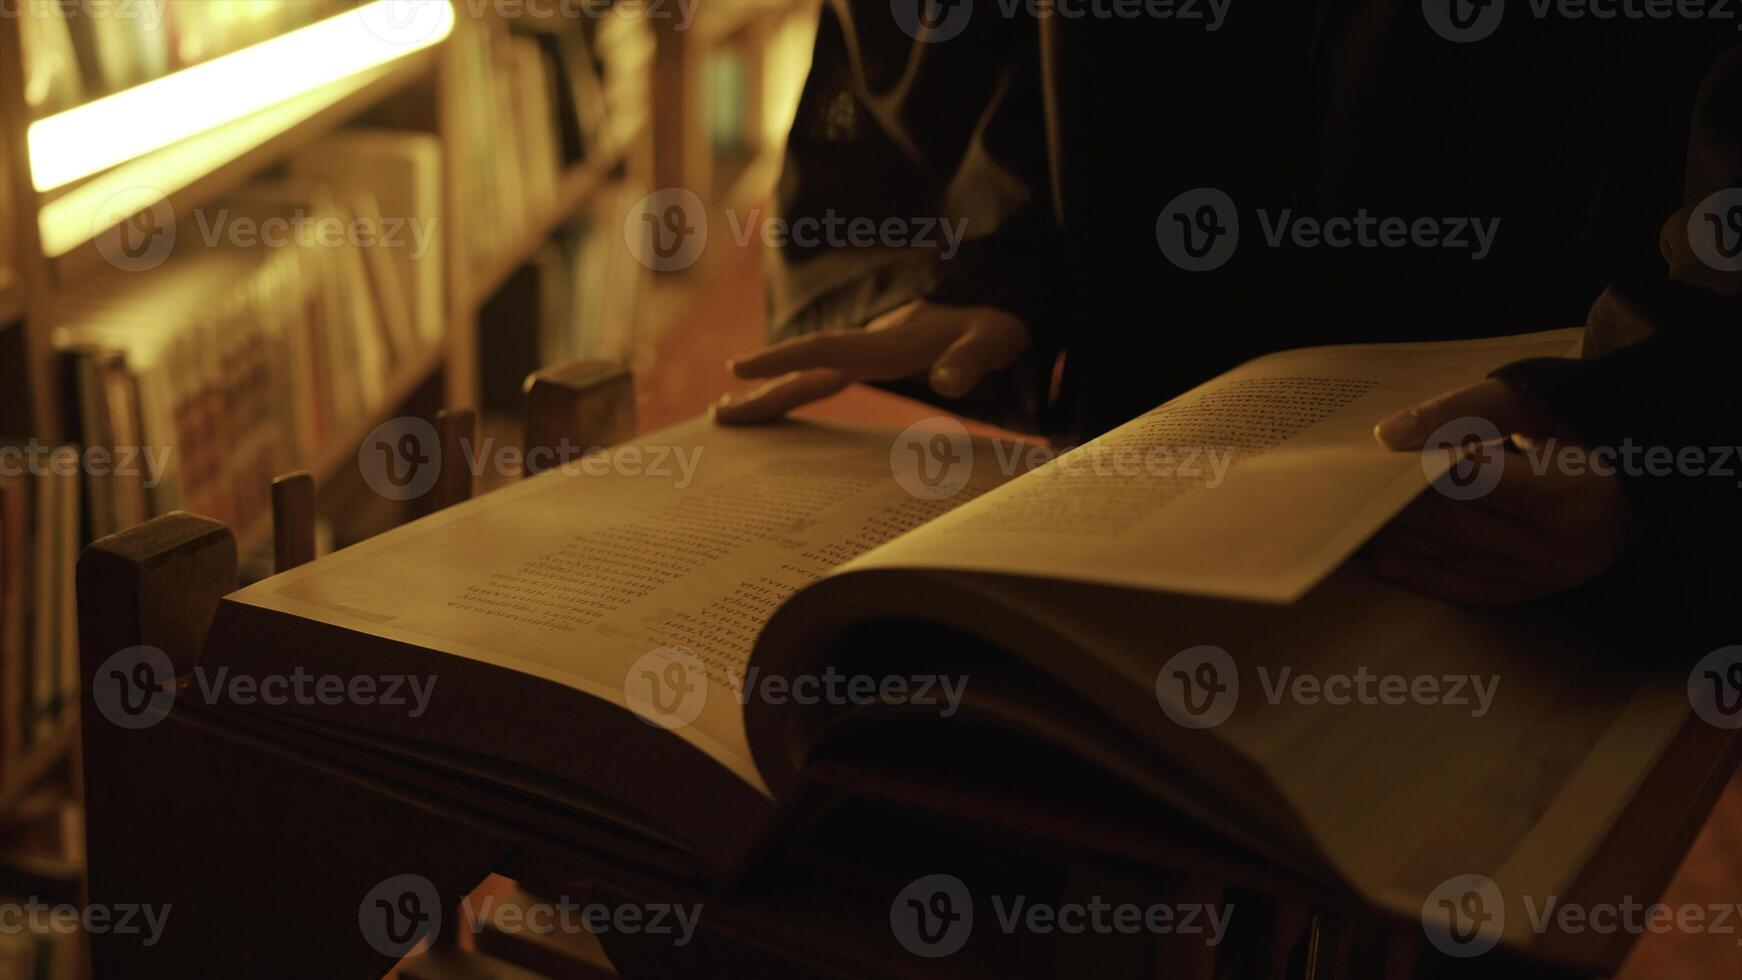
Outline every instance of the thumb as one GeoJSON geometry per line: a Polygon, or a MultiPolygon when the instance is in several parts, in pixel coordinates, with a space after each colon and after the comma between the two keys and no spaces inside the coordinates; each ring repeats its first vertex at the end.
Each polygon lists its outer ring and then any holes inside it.
{"type": "Polygon", "coordinates": [[[967,329],[934,362],[930,375],[930,385],[938,395],[949,398],[961,397],[973,390],[987,373],[1009,367],[1028,348],[1030,341],[1028,330],[1021,320],[1007,314],[995,313],[976,317],[967,329]]]}
{"type": "Polygon", "coordinates": [[[1379,422],[1373,433],[1382,446],[1395,452],[1422,449],[1434,433],[1450,423],[1464,419],[1473,419],[1490,424],[1503,436],[1539,436],[1556,430],[1552,420],[1527,396],[1498,379],[1491,379],[1431,398],[1398,412],[1379,422]]]}

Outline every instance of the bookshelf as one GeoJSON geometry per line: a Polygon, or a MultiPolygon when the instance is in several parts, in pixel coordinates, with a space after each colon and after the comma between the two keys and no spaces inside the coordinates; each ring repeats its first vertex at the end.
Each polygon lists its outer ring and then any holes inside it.
{"type": "MultiPolygon", "coordinates": [[[[64,309],[115,276],[101,246],[111,227],[163,209],[155,202],[128,213],[112,213],[117,192],[148,187],[185,226],[189,216],[220,208],[260,181],[295,175],[298,160],[333,135],[359,127],[432,137],[439,148],[440,275],[438,324],[414,323],[424,344],[390,360],[367,410],[329,426],[300,462],[315,478],[320,515],[350,522],[365,509],[373,531],[416,514],[407,506],[357,508],[358,494],[367,492],[357,468],[358,445],[387,418],[477,405],[481,364],[493,358],[490,302],[557,237],[624,181],[640,187],[652,179],[653,131],[649,107],[611,116],[606,137],[557,171],[552,200],[488,260],[479,260],[466,249],[469,232],[487,222],[465,182],[476,179],[477,144],[491,148],[500,135],[472,131],[459,59],[461,46],[485,32],[522,37],[509,5],[453,4],[453,29],[440,39],[46,191],[33,184],[27,138],[33,112],[25,92],[24,0],[0,0],[0,438],[56,445],[84,435],[78,376],[55,342],[64,309]]],[[[30,855],[14,860],[13,829],[29,819],[46,789],[78,801],[77,711],[68,709],[18,753],[0,757],[0,892],[30,880],[30,855]]],[[[243,551],[263,552],[270,547],[270,521],[256,517],[237,528],[243,551]]],[[[87,477],[80,542],[89,541],[95,506],[87,477]]],[[[71,589],[71,565],[53,571],[71,589]]]]}
{"type": "Polygon", "coordinates": [[[595,191],[611,178],[613,172],[625,161],[629,147],[645,127],[645,119],[640,119],[618,128],[607,146],[592,158],[570,166],[560,177],[554,205],[481,270],[472,274],[466,307],[475,315],[491,297],[501,291],[513,274],[533,258],[535,252],[563,225],[573,220],[593,198],[595,191]]]}

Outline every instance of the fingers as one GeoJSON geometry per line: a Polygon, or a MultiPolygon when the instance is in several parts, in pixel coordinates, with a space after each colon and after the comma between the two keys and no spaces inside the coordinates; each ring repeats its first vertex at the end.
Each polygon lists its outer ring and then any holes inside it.
{"type": "Polygon", "coordinates": [[[1468,417],[1484,420],[1492,424],[1504,437],[1516,434],[1539,435],[1553,430],[1553,423],[1529,398],[1499,380],[1490,379],[1485,381],[1432,398],[1405,409],[1381,421],[1375,428],[1375,435],[1380,444],[1394,451],[1420,450],[1435,431],[1450,422],[1468,417]]]}
{"type": "Polygon", "coordinates": [[[844,389],[852,380],[850,376],[838,370],[820,368],[791,373],[775,379],[746,394],[724,396],[713,408],[714,421],[727,425],[746,425],[768,422],[779,418],[789,411],[808,403],[828,397],[844,389]]]}
{"type": "Polygon", "coordinates": [[[930,385],[936,393],[946,398],[959,398],[973,390],[987,373],[1010,367],[1028,347],[1029,339],[1027,328],[1012,316],[988,315],[977,318],[969,328],[938,357],[930,373],[930,385]]]}

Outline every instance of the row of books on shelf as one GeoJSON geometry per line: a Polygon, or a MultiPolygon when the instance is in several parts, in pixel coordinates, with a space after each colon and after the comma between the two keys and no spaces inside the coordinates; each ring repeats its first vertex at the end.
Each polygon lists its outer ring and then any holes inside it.
{"type": "Polygon", "coordinates": [[[651,98],[648,80],[655,42],[644,17],[610,16],[568,25],[566,31],[520,34],[501,21],[479,20],[455,36],[459,129],[465,136],[461,166],[461,189],[468,219],[468,259],[489,267],[533,229],[543,226],[557,204],[564,172],[590,158],[609,153],[621,128],[645,118],[651,98]]]}
{"type": "Polygon", "coordinates": [[[27,102],[35,119],[47,116],[275,37],[358,5],[355,0],[250,0],[244,4],[190,0],[19,0],[19,21],[23,46],[27,102]]]}
{"type": "Polygon", "coordinates": [[[76,381],[78,426],[85,446],[104,448],[118,464],[88,476],[92,530],[97,537],[179,508],[222,519],[245,534],[268,519],[270,480],[285,471],[316,466],[328,450],[386,409],[396,382],[430,359],[444,335],[439,143],[425,134],[359,129],[325,137],[289,163],[287,177],[256,182],[192,215],[177,215],[175,248],[159,266],[143,271],[115,270],[54,299],[51,309],[55,342],[76,381]]]}
{"type": "Polygon", "coordinates": [[[79,686],[73,572],[79,546],[81,490],[79,451],[73,447],[14,442],[0,447],[0,570],[0,781],[9,781],[31,753],[57,741],[61,723],[76,704],[79,686]]]}
{"type": "Polygon", "coordinates": [[[542,365],[565,363],[584,357],[632,363],[638,353],[637,342],[650,340],[635,329],[648,318],[641,316],[651,284],[649,272],[625,246],[622,230],[632,208],[648,190],[633,181],[621,181],[602,188],[579,219],[553,236],[533,258],[539,270],[539,354],[542,365]]]}

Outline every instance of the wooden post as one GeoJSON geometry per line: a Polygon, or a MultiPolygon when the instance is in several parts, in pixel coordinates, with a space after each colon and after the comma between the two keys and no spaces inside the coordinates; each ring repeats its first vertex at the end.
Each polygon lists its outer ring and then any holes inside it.
{"type": "Polygon", "coordinates": [[[315,485],[312,475],[306,471],[299,471],[274,479],[271,492],[274,534],[275,571],[281,573],[313,560],[315,555],[315,485]]]}
{"type": "Polygon", "coordinates": [[[474,495],[475,479],[470,464],[470,454],[476,451],[476,413],[471,409],[451,410],[438,413],[436,424],[441,450],[441,471],[435,490],[435,506],[438,510],[469,500],[474,495]]]}
{"type": "Polygon", "coordinates": [[[524,442],[526,475],[533,476],[578,456],[591,448],[613,445],[634,437],[637,426],[633,374],[615,362],[599,359],[583,359],[534,373],[525,380],[524,442]]]}
{"type": "Polygon", "coordinates": [[[291,748],[238,708],[206,704],[198,671],[221,597],[237,584],[236,544],[230,531],[216,521],[176,512],[98,541],[85,550],[78,567],[84,766],[87,797],[88,904],[116,916],[132,909],[131,930],[110,929],[90,935],[93,976],[137,978],[207,976],[379,978],[395,961],[374,945],[364,923],[372,893],[405,875],[418,875],[445,901],[455,900],[506,859],[514,843],[405,795],[402,787],[385,785],[291,748]],[[156,916],[157,932],[144,933],[144,909],[156,916]]]}

